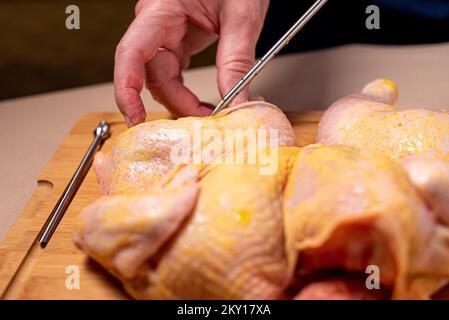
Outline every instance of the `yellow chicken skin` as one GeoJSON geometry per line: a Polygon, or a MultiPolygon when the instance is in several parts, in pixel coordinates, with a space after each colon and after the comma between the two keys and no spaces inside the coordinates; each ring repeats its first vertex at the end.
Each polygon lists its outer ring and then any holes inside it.
{"type": "Polygon", "coordinates": [[[149,258],[153,256],[162,246],[177,230],[182,223],[191,213],[196,203],[199,187],[197,183],[199,169],[194,167],[180,169],[176,178],[156,193],[141,195],[115,195],[102,197],[84,209],[80,215],[73,239],[77,246],[103,265],[112,273],[122,279],[129,279],[135,276],[138,268],[149,258]]]}
{"type": "Polygon", "coordinates": [[[336,102],[325,112],[319,124],[317,143],[328,144],[339,144],[352,145],[361,148],[379,151],[395,160],[400,161],[409,156],[420,156],[426,158],[434,158],[449,161],[449,113],[445,111],[434,111],[422,108],[407,110],[400,110],[392,104],[396,101],[398,94],[396,85],[388,80],[381,79],[372,82],[365,87],[361,94],[351,95],[336,102]]]}
{"type": "MultiPolygon", "coordinates": [[[[303,149],[297,159],[286,186],[284,205],[284,221],[287,252],[291,274],[316,272],[326,270],[341,270],[352,273],[365,273],[366,268],[371,265],[379,267],[381,285],[392,290],[392,299],[419,298],[426,299],[449,280],[449,229],[440,223],[432,211],[427,208],[409,180],[404,169],[399,165],[381,154],[348,146],[338,146],[312,145],[303,149]]],[[[307,295],[301,294],[300,298],[314,298],[324,287],[328,293],[333,283],[308,288],[307,295]]],[[[342,285],[336,282],[337,287],[342,285]]]]}
{"type": "MultiPolygon", "coordinates": [[[[106,151],[101,151],[96,154],[93,165],[100,185],[100,190],[103,195],[118,194],[134,194],[145,193],[157,188],[157,185],[166,174],[178,164],[173,159],[177,154],[179,148],[187,154],[184,163],[192,163],[199,155],[199,160],[195,164],[212,162],[219,154],[209,154],[206,145],[210,145],[211,140],[215,139],[224,144],[228,132],[234,132],[238,130],[256,132],[265,129],[266,135],[257,135],[258,141],[250,141],[246,139],[240,144],[236,137],[234,147],[231,151],[223,147],[222,151],[237,153],[247,150],[247,143],[258,144],[262,138],[268,147],[270,143],[270,129],[276,131],[277,146],[296,146],[296,139],[294,131],[285,115],[275,105],[260,101],[241,104],[224,110],[214,117],[197,118],[193,117],[181,118],[177,120],[162,120],[147,122],[134,127],[120,134],[113,143],[111,148],[106,151]],[[207,130],[219,136],[207,137],[207,130]]],[[[177,160],[182,161],[182,154],[177,160]]]]}
{"type": "Polygon", "coordinates": [[[75,234],[75,243],[119,278],[132,297],[142,299],[278,299],[292,297],[285,290],[293,283],[305,275],[338,270],[346,275],[314,282],[300,289],[297,299],[384,299],[390,297],[398,299],[427,299],[449,280],[449,231],[434,212],[426,206],[402,166],[382,155],[348,146],[313,145],[305,148],[279,148],[276,173],[269,175],[260,175],[260,164],[242,165],[211,164],[206,166],[181,166],[170,173],[157,194],[132,196],[118,195],[104,197],[85,209],[81,216],[81,222],[75,234]],[[358,277],[371,265],[379,267],[382,290],[370,291],[364,289],[365,277],[358,277]],[[199,197],[195,192],[195,185],[199,185],[199,197]]]}
{"type": "MultiPolygon", "coordinates": [[[[110,149],[97,154],[94,166],[104,196],[83,210],[74,235],[75,244],[120,279],[127,292],[134,298],[150,299],[428,299],[449,282],[449,198],[448,113],[422,109],[399,111],[391,105],[397,97],[396,85],[386,80],[377,80],[367,85],[361,94],[344,98],[331,107],[320,122],[318,140],[323,143],[296,149],[294,129],[280,110],[266,102],[253,102],[227,109],[215,117],[154,121],[129,129],[118,137],[110,149]],[[277,130],[279,147],[260,150],[255,162],[249,162],[250,152],[258,141],[249,139],[227,151],[236,159],[244,154],[245,163],[221,163],[219,155],[204,147],[211,141],[202,140],[188,152],[187,165],[173,161],[173,150],[194,133],[193,123],[200,123],[203,129],[213,129],[224,137],[226,130],[277,130]],[[367,268],[378,268],[381,290],[366,290],[367,268]],[[191,161],[199,153],[201,162],[191,161]]],[[[270,145],[266,136],[262,145],[270,145]]]]}
{"type": "Polygon", "coordinates": [[[178,232],[167,248],[157,259],[157,264],[153,270],[148,269],[141,273],[144,279],[137,277],[133,283],[124,283],[127,290],[137,298],[160,299],[277,299],[281,298],[288,279],[287,264],[284,247],[281,204],[282,200],[282,192],[287,176],[299,149],[295,148],[282,148],[272,152],[278,152],[278,170],[272,175],[260,175],[260,164],[230,165],[222,164],[209,166],[200,181],[200,195],[194,211],[188,221],[178,232]],[[148,284],[142,289],[141,283],[148,284]]]}
{"type": "Polygon", "coordinates": [[[421,195],[432,209],[440,220],[447,225],[449,225],[449,162],[434,159],[410,158],[404,161],[403,165],[410,179],[421,195]]]}
{"type": "Polygon", "coordinates": [[[180,167],[170,174],[157,194],[133,196],[123,195],[105,196],[85,209],[81,215],[81,221],[74,237],[76,245],[103,265],[122,281],[127,291],[135,298],[144,299],[277,299],[282,297],[288,280],[288,270],[284,247],[282,216],[282,192],[289,172],[300,148],[285,148],[271,150],[278,155],[272,158],[276,163],[276,170],[271,174],[261,174],[261,164],[212,164],[199,170],[197,166],[180,167]],[[199,195],[196,201],[195,185],[199,179],[199,195]],[[174,202],[166,201],[171,196],[174,202]],[[185,193],[190,187],[191,193],[185,193]]]}

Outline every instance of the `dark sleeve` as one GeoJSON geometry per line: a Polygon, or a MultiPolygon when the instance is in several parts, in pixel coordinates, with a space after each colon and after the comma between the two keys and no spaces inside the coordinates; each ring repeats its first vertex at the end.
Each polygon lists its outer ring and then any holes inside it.
{"type": "MultiPolygon", "coordinates": [[[[318,49],[351,43],[392,44],[414,44],[444,42],[449,41],[449,0],[443,0],[343,0],[330,0],[323,8],[288,45],[282,52],[285,53],[318,49]],[[368,6],[374,4],[380,8],[380,30],[368,30],[365,24],[368,14],[364,12],[368,6]]],[[[271,0],[270,6],[260,40],[257,47],[257,55],[261,55],[267,51],[316,0],[297,0],[293,1],[271,0]]]]}

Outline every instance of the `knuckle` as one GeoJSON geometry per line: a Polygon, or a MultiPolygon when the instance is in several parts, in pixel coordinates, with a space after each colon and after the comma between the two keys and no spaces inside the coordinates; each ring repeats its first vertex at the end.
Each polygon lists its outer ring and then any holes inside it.
{"type": "Polygon", "coordinates": [[[259,1],[251,1],[246,3],[246,6],[240,5],[235,8],[233,13],[235,20],[245,21],[246,24],[251,25],[257,25],[262,24],[265,16],[265,13],[259,1]]]}
{"type": "Polygon", "coordinates": [[[136,4],[134,8],[135,15],[137,16],[143,8],[152,3],[155,0],[139,0],[136,4]]]}
{"type": "Polygon", "coordinates": [[[115,56],[121,56],[128,51],[128,47],[127,46],[122,39],[117,45],[115,51],[115,56]]]}
{"type": "Polygon", "coordinates": [[[156,17],[160,15],[169,17],[175,15],[179,12],[182,7],[182,2],[178,0],[140,0],[135,7],[135,15],[138,15],[144,11],[153,13],[153,16],[156,17]]]}
{"type": "Polygon", "coordinates": [[[140,58],[143,54],[139,49],[134,46],[129,44],[126,40],[122,39],[118,44],[116,47],[115,52],[115,59],[119,58],[132,54],[133,58],[134,57],[140,58]]]}
{"type": "Polygon", "coordinates": [[[235,53],[230,55],[229,55],[224,58],[222,64],[222,69],[228,72],[231,72],[241,74],[245,74],[252,66],[255,60],[247,56],[240,54],[235,53]]]}

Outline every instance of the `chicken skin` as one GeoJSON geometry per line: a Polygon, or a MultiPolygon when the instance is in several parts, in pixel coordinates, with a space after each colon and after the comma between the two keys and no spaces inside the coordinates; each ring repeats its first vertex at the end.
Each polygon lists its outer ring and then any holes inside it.
{"type": "Polygon", "coordinates": [[[400,161],[410,156],[420,156],[424,158],[434,158],[449,161],[449,113],[445,111],[435,111],[422,108],[421,109],[401,110],[392,105],[397,99],[398,93],[396,85],[388,80],[381,79],[372,82],[365,87],[361,94],[351,95],[336,102],[327,110],[320,121],[317,142],[324,144],[342,144],[356,146],[361,148],[379,151],[395,160],[400,161]]]}
{"type": "Polygon", "coordinates": [[[197,178],[199,169],[195,167],[181,169],[176,178],[164,187],[163,191],[142,195],[112,195],[102,197],[84,209],[79,218],[77,227],[78,232],[74,234],[74,241],[77,246],[90,255],[118,277],[125,279],[133,278],[141,264],[154,255],[160,248],[177,230],[185,219],[189,216],[195,205],[199,189],[197,178]]]}
{"type": "Polygon", "coordinates": [[[357,277],[347,277],[343,278],[335,278],[313,282],[305,286],[294,298],[296,300],[385,300],[389,298],[389,294],[388,290],[369,290],[365,285],[364,279],[357,277]]]}
{"type": "Polygon", "coordinates": [[[128,292],[135,298],[164,299],[280,299],[287,284],[288,270],[284,247],[282,215],[282,193],[289,171],[300,148],[286,148],[275,149],[278,154],[276,162],[278,166],[275,174],[267,175],[260,174],[260,164],[230,165],[226,164],[203,166],[201,171],[197,166],[181,167],[168,177],[162,188],[155,194],[134,196],[126,195],[105,196],[85,209],[81,215],[81,222],[75,234],[75,244],[122,280],[128,292]],[[195,185],[199,186],[200,192],[194,206],[197,189],[195,185]],[[172,196],[173,202],[165,201],[172,196]]]}
{"type": "Polygon", "coordinates": [[[312,145],[302,149],[293,147],[276,149],[278,169],[271,175],[260,175],[259,164],[240,165],[218,164],[181,166],[170,173],[158,191],[145,195],[119,195],[105,196],[84,210],[75,237],[75,243],[119,278],[133,297],[143,299],[279,299],[289,297],[285,289],[303,275],[332,271],[344,272],[347,276],[328,281],[313,282],[299,290],[298,299],[322,297],[323,292],[335,292],[334,298],[366,298],[391,297],[397,299],[427,299],[449,280],[449,229],[442,223],[433,209],[428,207],[403,167],[382,154],[349,146],[333,145],[312,145]],[[365,278],[358,276],[371,266],[379,268],[380,291],[363,290],[365,278]]]}
{"type": "Polygon", "coordinates": [[[404,162],[404,166],[411,180],[429,206],[432,207],[438,218],[444,223],[449,226],[449,162],[438,160],[433,160],[418,158],[410,158],[404,162]]]}
{"type": "MultiPolygon", "coordinates": [[[[382,154],[349,146],[339,146],[314,145],[303,148],[291,173],[285,190],[284,217],[286,243],[289,266],[296,268],[302,273],[309,273],[326,270],[343,270],[350,273],[365,273],[368,266],[374,266],[379,269],[380,281],[381,286],[392,290],[392,297],[397,299],[416,298],[427,298],[449,280],[449,229],[440,223],[432,210],[428,208],[408,178],[406,172],[401,166],[382,154]]],[[[313,288],[308,288],[309,296],[313,296],[313,288]]],[[[332,286],[327,284],[328,289],[332,286]]]]}
{"type": "Polygon", "coordinates": [[[110,150],[98,152],[95,157],[93,167],[99,181],[101,193],[105,195],[116,194],[134,194],[145,193],[154,189],[164,176],[178,164],[183,163],[190,163],[198,158],[197,164],[211,162],[220,154],[214,154],[207,147],[212,139],[225,141],[228,133],[251,132],[265,131],[267,135],[257,135],[258,141],[251,141],[247,138],[242,142],[234,137],[234,148],[230,150],[223,147],[222,151],[236,154],[247,149],[247,144],[265,144],[269,147],[271,138],[275,138],[276,146],[294,146],[296,142],[295,132],[285,115],[275,106],[265,102],[249,102],[235,107],[227,108],[214,117],[197,118],[193,117],[181,118],[177,120],[162,120],[147,122],[134,127],[119,135],[113,144],[110,150]],[[186,155],[178,155],[178,149],[182,149],[186,155]],[[209,137],[207,132],[212,132],[215,136],[209,137]],[[269,135],[274,130],[275,137],[269,135]]]}
{"type": "Polygon", "coordinates": [[[211,165],[199,182],[200,194],[195,208],[187,224],[180,229],[175,237],[158,259],[156,268],[143,276],[149,285],[143,290],[140,286],[141,280],[137,279],[138,286],[131,285],[126,288],[138,298],[163,299],[280,299],[287,284],[288,276],[287,260],[285,255],[282,220],[282,192],[289,172],[299,149],[295,148],[279,148],[278,169],[274,175],[261,175],[259,165],[211,165]]]}
{"type": "Polygon", "coordinates": [[[264,102],[252,102],[224,110],[218,117],[190,118],[149,122],[128,130],[117,138],[110,149],[97,154],[94,166],[103,196],[83,210],[74,233],[74,243],[118,278],[131,296],[140,299],[427,299],[449,283],[449,113],[422,109],[399,111],[391,105],[397,98],[396,85],[386,80],[378,80],[366,86],[362,94],[347,97],[334,104],[325,114],[319,126],[318,143],[302,148],[295,147],[295,133],[283,113],[274,106],[264,102]],[[261,141],[249,139],[226,150],[210,153],[210,139],[197,141],[196,147],[189,148],[184,162],[179,163],[173,159],[173,150],[191,138],[195,122],[222,134],[215,141],[225,144],[225,130],[270,129],[276,130],[278,146],[273,146],[265,135],[261,141]],[[231,154],[234,161],[241,154],[249,161],[251,148],[259,145],[253,162],[223,163],[221,156],[231,154]],[[368,286],[370,269],[377,276],[374,288],[368,286]]]}

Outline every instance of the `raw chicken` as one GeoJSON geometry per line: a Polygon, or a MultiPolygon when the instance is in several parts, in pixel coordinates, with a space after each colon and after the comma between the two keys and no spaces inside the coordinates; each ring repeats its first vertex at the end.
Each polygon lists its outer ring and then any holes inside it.
{"type": "Polygon", "coordinates": [[[260,165],[238,165],[214,164],[199,166],[181,166],[171,173],[156,193],[145,195],[118,195],[106,196],[84,210],[75,238],[76,244],[121,279],[127,291],[135,298],[165,299],[276,299],[288,297],[287,287],[303,275],[339,270],[347,275],[328,280],[313,282],[301,290],[297,298],[319,298],[326,294],[328,298],[386,298],[392,292],[392,298],[428,298],[449,280],[449,229],[439,221],[432,209],[427,207],[401,165],[378,153],[347,146],[312,145],[304,148],[281,148],[274,151],[278,153],[278,169],[274,175],[260,175],[260,165]],[[363,291],[365,278],[361,276],[370,265],[379,269],[381,291],[363,291]],[[196,192],[198,184],[200,191],[198,198],[196,192]]]}
{"type": "Polygon", "coordinates": [[[388,80],[381,79],[372,82],[365,87],[361,94],[351,95],[336,102],[327,110],[320,121],[317,142],[325,144],[340,144],[351,145],[366,149],[376,150],[382,152],[393,159],[399,161],[409,156],[420,156],[426,158],[434,158],[449,161],[449,113],[445,111],[435,111],[423,109],[400,110],[392,104],[396,101],[398,94],[396,85],[388,80]]]}
{"type": "Polygon", "coordinates": [[[433,160],[418,158],[411,158],[404,161],[404,166],[411,180],[422,196],[426,201],[430,207],[432,207],[439,220],[449,226],[449,163],[441,160],[433,160]]]}
{"type": "Polygon", "coordinates": [[[389,298],[389,294],[388,290],[368,290],[365,284],[365,280],[361,277],[347,277],[343,278],[335,278],[313,282],[304,287],[294,299],[297,300],[385,300],[389,298]]]}
{"type": "MultiPolygon", "coordinates": [[[[351,95],[336,102],[327,110],[320,121],[317,139],[318,143],[351,145],[367,150],[371,150],[381,152],[395,161],[402,162],[405,170],[414,187],[425,202],[432,214],[431,218],[427,217],[424,221],[432,220],[437,229],[433,238],[442,237],[438,244],[432,244],[427,252],[430,256],[438,251],[445,252],[440,242],[445,240],[447,229],[439,224],[448,224],[449,220],[449,153],[449,113],[445,111],[434,111],[422,108],[401,111],[392,104],[397,100],[398,92],[396,85],[389,80],[380,79],[367,84],[361,94],[351,95]]],[[[438,264],[439,259],[433,260],[426,256],[423,263],[438,264]]],[[[429,280],[419,279],[420,285],[415,285],[415,290],[422,287],[422,283],[429,280]]],[[[415,292],[420,297],[430,297],[426,294],[415,292]]],[[[438,280],[434,279],[436,286],[438,286],[438,280]]],[[[438,253],[438,257],[444,256],[438,253]]]]}
{"type": "MultiPolygon", "coordinates": [[[[323,144],[312,145],[302,149],[294,147],[294,132],[284,115],[275,106],[262,102],[248,103],[228,110],[216,118],[190,118],[151,122],[131,129],[119,136],[111,150],[97,155],[95,168],[104,196],[82,211],[74,237],[76,245],[118,277],[131,297],[145,299],[365,299],[427,299],[449,282],[449,187],[447,113],[424,110],[398,111],[380,101],[392,103],[397,95],[395,85],[381,79],[366,86],[363,94],[343,99],[328,110],[320,125],[319,139],[323,144]],[[277,129],[280,146],[260,150],[255,163],[220,163],[218,154],[202,158],[197,164],[177,164],[170,155],[175,145],[185,142],[196,119],[205,128],[216,128],[220,133],[228,129],[277,129]],[[367,290],[367,270],[379,270],[379,289],[367,290]],[[263,169],[274,165],[275,171],[263,174],[263,169]],[[401,126],[393,126],[393,118],[400,119],[401,126]],[[381,137],[370,137],[378,131],[381,137]]],[[[249,141],[227,151],[234,155],[247,154],[254,141],[249,141]]],[[[186,162],[192,161],[198,149],[192,148],[186,162]]],[[[262,147],[271,145],[264,139],[262,147]]],[[[210,141],[201,141],[202,148],[210,141]]]]}
{"type": "Polygon", "coordinates": [[[120,134],[114,142],[110,150],[97,153],[94,162],[93,166],[100,184],[100,190],[103,195],[116,194],[134,194],[145,193],[155,189],[162,178],[179,163],[190,163],[198,158],[197,164],[211,162],[220,154],[213,154],[207,147],[213,138],[223,145],[229,136],[234,142],[234,147],[231,151],[223,147],[222,152],[228,151],[235,154],[245,150],[248,143],[270,146],[270,142],[280,146],[294,146],[296,142],[295,132],[285,115],[275,106],[265,102],[249,102],[235,107],[226,109],[214,117],[194,118],[196,117],[181,118],[177,120],[163,120],[147,122],[134,127],[120,134]],[[231,133],[237,134],[241,129],[241,137],[247,132],[257,132],[265,129],[266,135],[257,135],[258,141],[250,141],[250,137],[243,141],[236,138],[232,139],[231,133]],[[219,136],[208,136],[207,131],[219,136]],[[185,152],[178,155],[179,151],[185,152]]]}
{"type": "Polygon", "coordinates": [[[157,261],[157,266],[149,273],[143,274],[148,286],[142,290],[140,286],[142,280],[138,279],[136,284],[127,285],[127,289],[135,296],[141,298],[162,299],[276,299],[281,297],[287,284],[288,276],[287,260],[285,255],[282,220],[282,192],[290,169],[299,150],[295,148],[279,148],[278,170],[272,175],[260,175],[260,164],[250,165],[212,165],[200,181],[200,196],[187,225],[183,227],[157,261]]]}
{"type": "Polygon", "coordinates": [[[199,168],[191,167],[182,169],[172,181],[160,192],[142,195],[118,195],[104,196],[84,209],[80,216],[77,228],[78,232],[74,236],[75,244],[105,266],[109,270],[118,277],[126,279],[134,277],[139,267],[148,258],[154,255],[167,240],[175,233],[182,223],[191,213],[196,203],[199,188],[197,181],[199,168]]]}
{"type": "Polygon", "coordinates": [[[215,164],[205,167],[197,175],[185,174],[186,170],[194,171],[195,167],[187,166],[172,174],[159,195],[124,196],[118,195],[104,197],[85,209],[81,215],[82,223],[75,234],[75,243],[123,281],[126,289],[134,298],[169,299],[274,299],[282,296],[288,280],[288,270],[284,247],[282,215],[282,192],[290,169],[298,152],[299,148],[281,148],[273,151],[278,153],[276,174],[260,175],[260,163],[239,165],[215,164]],[[172,194],[173,184],[179,189],[179,180],[183,181],[182,186],[194,186],[200,177],[200,195],[193,210],[192,202],[195,198],[195,192],[186,193],[186,187],[176,194],[172,194]],[[173,238],[163,247],[159,245],[169,237],[173,238]],[[173,197],[173,203],[166,202],[167,197],[173,197]],[[188,221],[180,225],[188,213],[188,221]],[[161,205],[155,205],[156,200],[160,201],[161,205]],[[178,229],[173,237],[173,228],[178,229]],[[139,209],[142,215],[137,215],[139,209]]]}
{"type": "MultiPolygon", "coordinates": [[[[290,176],[285,192],[284,217],[287,254],[292,275],[299,269],[299,273],[311,273],[326,270],[342,270],[352,273],[364,273],[369,265],[379,269],[380,285],[393,291],[393,298],[427,298],[449,280],[449,228],[440,224],[433,213],[425,204],[410,182],[404,169],[398,164],[381,154],[348,146],[337,146],[313,145],[302,149],[290,176]]],[[[300,296],[312,297],[316,294],[313,289],[322,290],[322,286],[316,286],[300,296]]],[[[329,289],[332,285],[327,283],[325,287],[329,289]]]]}

